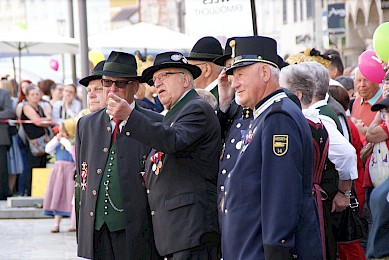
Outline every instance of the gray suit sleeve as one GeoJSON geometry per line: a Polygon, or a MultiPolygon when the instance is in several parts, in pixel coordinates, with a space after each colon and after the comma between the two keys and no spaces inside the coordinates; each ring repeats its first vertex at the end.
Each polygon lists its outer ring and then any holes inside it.
{"type": "Polygon", "coordinates": [[[1,100],[0,107],[0,119],[13,119],[15,118],[15,114],[14,110],[12,106],[12,101],[11,99],[8,91],[3,91],[1,92],[0,93],[1,100]]]}

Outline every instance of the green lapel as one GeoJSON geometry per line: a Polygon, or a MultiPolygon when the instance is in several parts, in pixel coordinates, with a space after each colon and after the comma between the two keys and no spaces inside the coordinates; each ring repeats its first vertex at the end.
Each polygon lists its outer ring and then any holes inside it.
{"type": "Polygon", "coordinates": [[[169,118],[180,108],[185,104],[187,103],[187,101],[191,99],[197,92],[193,89],[191,89],[186,95],[171,108],[166,114],[163,120],[164,121],[165,121],[169,118]]]}

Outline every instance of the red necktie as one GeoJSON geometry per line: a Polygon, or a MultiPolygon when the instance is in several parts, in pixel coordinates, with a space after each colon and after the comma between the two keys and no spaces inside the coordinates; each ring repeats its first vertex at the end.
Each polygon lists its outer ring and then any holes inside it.
{"type": "Polygon", "coordinates": [[[114,130],[112,134],[112,142],[116,142],[116,134],[119,133],[120,133],[120,129],[119,126],[120,124],[123,120],[116,118],[111,119],[115,122],[115,126],[114,130]]]}

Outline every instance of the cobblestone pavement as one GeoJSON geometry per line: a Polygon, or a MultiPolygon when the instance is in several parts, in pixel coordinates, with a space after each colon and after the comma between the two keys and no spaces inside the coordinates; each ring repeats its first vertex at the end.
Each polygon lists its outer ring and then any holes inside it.
{"type": "Polygon", "coordinates": [[[53,224],[53,219],[0,219],[0,260],[44,260],[48,259],[59,260],[78,260],[83,259],[77,257],[76,251],[77,251],[76,237],[75,232],[69,232],[67,231],[70,225],[70,219],[66,218],[62,220],[60,233],[52,234],[50,231],[53,224]]]}

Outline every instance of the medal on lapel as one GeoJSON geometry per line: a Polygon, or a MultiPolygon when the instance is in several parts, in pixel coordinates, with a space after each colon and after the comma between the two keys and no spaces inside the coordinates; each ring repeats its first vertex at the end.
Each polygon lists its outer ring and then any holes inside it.
{"type": "Polygon", "coordinates": [[[87,163],[85,162],[84,161],[81,165],[81,173],[82,181],[81,186],[82,190],[86,190],[85,189],[87,185],[86,179],[87,177],[88,172],[87,163]]]}
{"type": "Polygon", "coordinates": [[[162,162],[162,157],[163,153],[161,152],[157,152],[150,158],[151,162],[153,162],[152,168],[151,168],[153,172],[157,175],[159,175],[159,173],[163,165],[162,162]]]}
{"type": "Polygon", "coordinates": [[[243,146],[241,150],[241,153],[243,153],[246,149],[252,140],[255,133],[257,129],[257,127],[255,127],[254,130],[251,130],[250,128],[247,130],[241,130],[241,133],[243,141],[243,146]]]}

